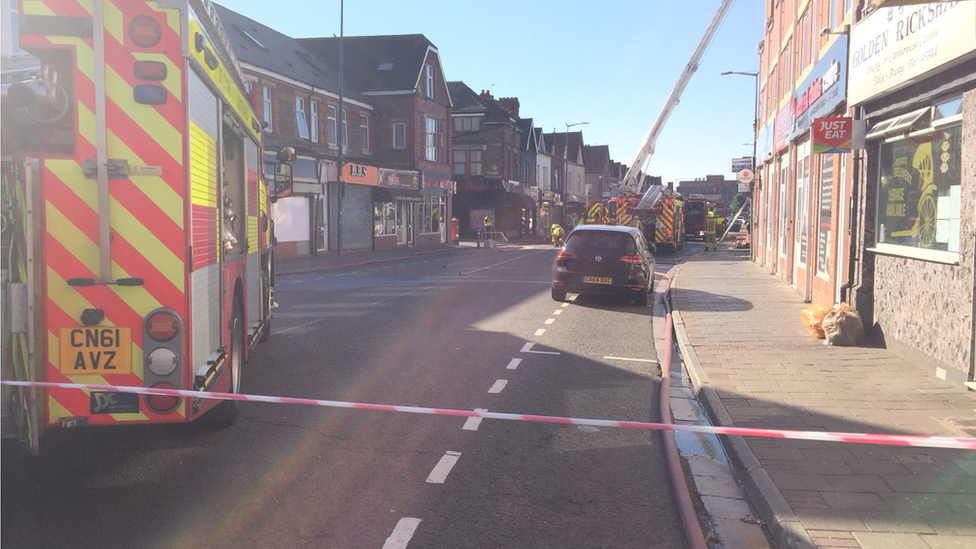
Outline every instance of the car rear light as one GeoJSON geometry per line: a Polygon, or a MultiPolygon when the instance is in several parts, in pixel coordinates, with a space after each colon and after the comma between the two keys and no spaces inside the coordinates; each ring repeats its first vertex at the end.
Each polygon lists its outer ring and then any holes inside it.
{"type": "Polygon", "coordinates": [[[165,348],[157,348],[150,353],[147,362],[147,366],[152,373],[160,377],[166,377],[176,370],[179,364],[178,356],[173,350],[165,348]]]}
{"type": "MultiPolygon", "coordinates": [[[[146,405],[155,412],[162,414],[171,412],[179,406],[181,399],[180,397],[164,395],[146,395],[146,405]]],[[[171,383],[160,382],[153,385],[152,388],[163,389],[176,389],[171,383]]]]}
{"type": "Polygon", "coordinates": [[[558,254],[556,258],[557,262],[573,259],[577,259],[579,255],[574,252],[563,250],[561,250],[558,254]]]}
{"type": "Polygon", "coordinates": [[[160,81],[165,79],[167,75],[167,67],[165,63],[157,61],[147,61],[143,60],[134,62],[133,71],[135,77],[142,80],[147,80],[160,81]]]}
{"type": "Polygon", "coordinates": [[[644,262],[642,257],[638,253],[633,255],[625,255],[620,257],[620,261],[634,265],[643,265],[644,262]]]}
{"type": "Polygon", "coordinates": [[[145,320],[147,334],[156,341],[161,342],[166,342],[174,338],[179,330],[179,322],[174,314],[164,311],[160,311],[153,314],[145,320]]]}
{"type": "Polygon", "coordinates": [[[151,48],[160,42],[162,35],[162,30],[158,21],[153,17],[146,15],[140,15],[133,18],[130,22],[128,28],[129,37],[133,43],[142,48],[151,48]]]}

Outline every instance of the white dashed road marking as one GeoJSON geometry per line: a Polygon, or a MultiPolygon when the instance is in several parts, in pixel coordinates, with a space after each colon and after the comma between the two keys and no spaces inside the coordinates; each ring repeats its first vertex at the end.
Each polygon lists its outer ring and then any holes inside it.
{"type": "Polygon", "coordinates": [[[544,334],[546,331],[546,329],[537,329],[534,335],[536,336],[540,336],[544,334]]]}
{"type": "Polygon", "coordinates": [[[563,308],[565,308],[569,307],[569,303],[564,303],[560,306],[563,308]]]}
{"type": "Polygon", "coordinates": [[[557,309],[551,314],[555,315],[559,315],[562,314],[563,310],[561,309],[557,309]]]}
{"type": "Polygon", "coordinates": [[[555,320],[555,318],[548,318],[544,323],[544,324],[549,325],[553,324],[555,320]]]}
{"type": "Polygon", "coordinates": [[[384,543],[382,549],[405,549],[415,532],[422,519],[404,517],[399,521],[391,534],[384,543]]]}
{"type": "Polygon", "coordinates": [[[513,358],[507,366],[506,368],[510,370],[514,370],[517,369],[520,364],[522,360],[522,359],[517,358],[513,358]]]}
{"type": "Polygon", "coordinates": [[[503,379],[498,379],[491,387],[488,391],[489,394],[495,394],[500,393],[504,389],[508,382],[507,380],[503,379]]]}
{"type": "Polygon", "coordinates": [[[455,466],[461,454],[460,452],[448,451],[441,458],[429,475],[426,480],[427,483],[439,484],[443,484],[454,466],[455,466]]]}
{"type": "MultiPolygon", "coordinates": [[[[469,417],[465,422],[462,429],[468,431],[477,431],[483,419],[479,417],[469,417]]],[[[487,412],[487,409],[477,409],[476,407],[475,412],[487,412]]]]}

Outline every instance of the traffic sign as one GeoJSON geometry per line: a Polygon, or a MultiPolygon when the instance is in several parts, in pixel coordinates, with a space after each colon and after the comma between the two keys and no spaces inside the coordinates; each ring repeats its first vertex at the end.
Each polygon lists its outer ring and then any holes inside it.
{"type": "Polygon", "coordinates": [[[753,169],[753,161],[752,157],[741,157],[737,158],[732,158],[732,172],[736,174],[745,169],[753,169]]]}
{"type": "Polygon", "coordinates": [[[737,178],[740,183],[747,184],[751,183],[754,179],[754,174],[751,168],[744,168],[737,173],[737,178]]]}

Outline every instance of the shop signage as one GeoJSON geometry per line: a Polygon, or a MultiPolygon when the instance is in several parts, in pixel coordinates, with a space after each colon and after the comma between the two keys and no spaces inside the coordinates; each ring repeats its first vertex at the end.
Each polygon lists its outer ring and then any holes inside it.
{"type": "Polygon", "coordinates": [[[421,174],[423,186],[425,189],[436,188],[448,190],[452,189],[452,182],[450,174],[442,172],[423,171],[421,174]]]}
{"type": "Polygon", "coordinates": [[[861,104],[882,94],[904,87],[922,79],[942,65],[976,55],[976,2],[969,1],[935,2],[919,5],[880,8],[852,28],[849,56],[850,84],[848,92],[850,106],[861,104]]]}
{"type": "Polygon", "coordinates": [[[503,189],[501,180],[495,179],[483,179],[479,180],[459,181],[459,189],[463,191],[489,191],[503,189]]]}
{"type": "Polygon", "coordinates": [[[419,189],[419,173],[404,170],[378,169],[379,175],[379,186],[386,187],[412,189],[416,190],[419,189]]]}
{"type": "Polygon", "coordinates": [[[771,156],[772,152],[773,124],[769,123],[764,127],[756,137],[757,141],[757,157],[760,162],[764,161],[771,156]]]}
{"type": "Polygon", "coordinates": [[[732,173],[736,174],[745,169],[749,169],[753,168],[752,157],[739,157],[732,159],[732,173]]]}
{"type": "Polygon", "coordinates": [[[845,100],[845,94],[847,70],[847,52],[848,40],[846,35],[840,35],[819,61],[815,65],[811,73],[797,88],[791,101],[791,112],[793,123],[791,138],[804,133],[810,128],[814,117],[830,114],[841,103],[845,100]]]}
{"type": "Polygon", "coordinates": [[[815,118],[812,133],[812,141],[813,153],[846,153],[851,151],[853,123],[852,117],[824,117],[826,118],[815,118]]]}
{"type": "Polygon", "coordinates": [[[788,145],[788,140],[791,124],[791,105],[787,104],[778,112],[774,121],[773,136],[773,153],[778,153],[788,145]]]}

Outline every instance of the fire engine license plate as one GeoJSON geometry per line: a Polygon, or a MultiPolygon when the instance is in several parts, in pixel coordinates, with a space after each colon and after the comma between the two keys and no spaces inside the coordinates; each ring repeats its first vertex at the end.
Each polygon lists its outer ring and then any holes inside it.
{"type": "Polygon", "coordinates": [[[76,327],[72,328],[60,328],[60,370],[62,374],[69,375],[94,374],[102,375],[131,373],[131,338],[130,327],[76,327]]]}
{"type": "Polygon", "coordinates": [[[612,277],[585,276],[584,275],[583,280],[584,283],[597,284],[605,284],[607,285],[612,284],[612,277]]]}

